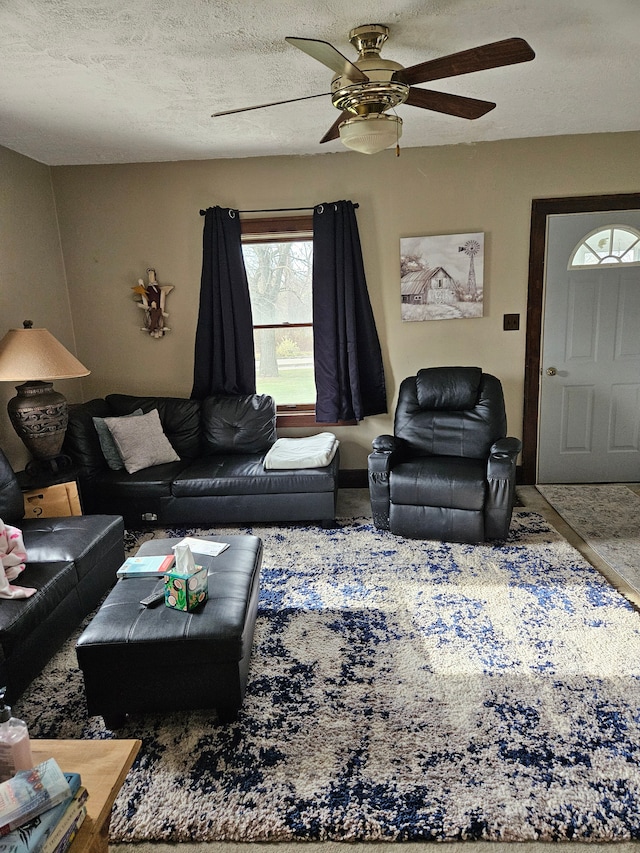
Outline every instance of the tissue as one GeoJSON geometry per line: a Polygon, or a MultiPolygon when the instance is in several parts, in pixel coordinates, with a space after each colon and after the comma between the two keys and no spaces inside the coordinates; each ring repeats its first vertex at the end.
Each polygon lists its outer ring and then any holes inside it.
{"type": "Polygon", "coordinates": [[[192,551],[188,544],[177,544],[174,549],[176,570],[181,574],[191,574],[197,571],[198,567],[196,566],[192,551]]]}
{"type": "Polygon", "coordinates": [[[175,557],[175,565],[165,573],[164,579],[165,587],[165,604],[174,609],[190,612],[194,610],[206,601],[208,589],[208,573],[206,567],[196,565],[192,552],[188,545],[177,544],[174,549],[175,557]]]}

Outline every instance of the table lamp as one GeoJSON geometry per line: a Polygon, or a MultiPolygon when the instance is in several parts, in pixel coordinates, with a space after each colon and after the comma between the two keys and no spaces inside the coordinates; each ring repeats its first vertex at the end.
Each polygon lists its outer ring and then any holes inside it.
{"type": "Polygon", "coordinates": [[[34,329],[32,321],[26,320],[23,329],[10,329],[0,342],[0,381],[20,381],[24,383],[16,387],[17,395],[8,402],[9,417],[16,432],[35,460],[26,466],[28,471],[42,469],[54,471],[63,466],[66,457],[60,455],[68,421],[68,409],[65,397],[53,389],[52,380],[84,377],[90,373],[47,329],[34,329]]]}

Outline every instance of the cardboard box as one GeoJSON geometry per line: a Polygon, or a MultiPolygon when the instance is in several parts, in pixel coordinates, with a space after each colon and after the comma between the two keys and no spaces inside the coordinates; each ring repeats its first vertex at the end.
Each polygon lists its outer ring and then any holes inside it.
{"type": "Polygon", "coordinates": [[[177,571],[175,565],[172,570],[165,573],[164,577],[165,587],[165,604],[172,608],[184,611],[193,611],[207,599],[208,589],[208,573],[206,568],[198,566],[196,572],[188,574],[177,571]]]}
{"type": "Polygon", "coordinates": [[[30,490],[24,493],[25,518],[38,518],[61,517],[80,515],[81,509],[76,481],[52,485],[41,489],[30,490]]]}

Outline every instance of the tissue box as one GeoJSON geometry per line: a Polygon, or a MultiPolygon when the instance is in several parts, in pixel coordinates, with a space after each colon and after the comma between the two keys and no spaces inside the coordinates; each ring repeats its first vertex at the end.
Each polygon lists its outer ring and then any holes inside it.
{"type": "Polygon", "coordinates": [[[165,592],[165,604],[172,608],[184,611],[193,611],[207,599],[208,589],[208,573],[206,568],[198,566],[196,572],[188,574],[177,571],[175,564],[173,569],[164,574],[165,592]]]}

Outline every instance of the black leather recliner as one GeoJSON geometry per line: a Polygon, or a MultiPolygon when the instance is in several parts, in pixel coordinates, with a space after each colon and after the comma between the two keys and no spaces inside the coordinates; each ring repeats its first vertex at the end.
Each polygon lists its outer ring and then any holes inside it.
{"type": "Polygon", "coordinates": [[[401,382],[394,423],[394,435],[381,435],[375,439],[368,463],[369,485],[374,526],[406,537],[470,543],[507,538],[515,496],[516,458],[521,449],[521,440],[506,436],[506,417],[501,382],[477,367],[424,368],[401,382]]]}

